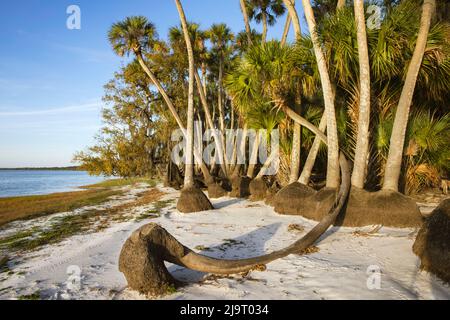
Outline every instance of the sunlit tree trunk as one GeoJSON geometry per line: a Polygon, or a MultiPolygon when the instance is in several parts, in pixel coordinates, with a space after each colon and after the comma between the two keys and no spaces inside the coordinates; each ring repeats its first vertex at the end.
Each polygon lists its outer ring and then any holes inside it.
{"type": "Polygon", "coordinates": [[[346,3],[346,0],[338,0],[337,6],[337,10],[339,10],[345,7],[346,3]]]}
{"type": "Polygon", "coordinates": [[[193,155],[194,149],[194,85],[195,77],[194,79],[195,67],[194,56],[186,18],[180,0],[175,0],[176,5],[178,10],[182,26],[187,49],[189,64],[189,80],[188,99],[187,122],[187,138],[186,140],[187,144],[186,148],[184,188],[194,187],[194,153],[193,155]]]}
{"type": "Polygon", "coordinates": [[[262,43],[265,43],[267,38],[268,27],[267,22],[267,15],[264,13],[262,13],[263,30],[262,37],[262,43]]]}
{"type": "Polygon", "coordinates": [[[327,117],[327,128],[328,150],[327,177],[327,187],[332,188],[338,188],[340,178],[339,167],[339,146],[334,101],[334,96],[327,65],[320,41],[316,29],[316,24],[315,19],[311,5],[310,0],[302,0],[306,19],[310,32],[321,80],[323,94],[324,98],[325,110],[327,117]]]}
{"type": "MultiPolygon", "coordinates": [[[[318,153],[322,141],[319,136],[316,136],[314,140],[313,144],[309,152],[299,179],[298,182],[305,185],[308,185],[312,174],[312,172],[318,153]]],[[[321,119],[319,126],[319,130],[325,133],[327,122],[327,118],[325,112],[321,119]]]]}
{"type": "Polygon", "coordinates": [[[424,0],[422,7],[422,13],[419,31],[414,52],[409,65],[396,113],[390,141],[389,155],[387,160],[383,188],[385,190],[389,190],[398,191],[399,179],[400,178],[405,138],[409,115],[417,79],[422,62],[427,43],[432,17],[435,10],[436,4],[436,0],[424,0]]]}
{"type": "Polygon", "coordinates": [[[284,27],[283,34],[281,40],[281,45],[284,46],[286,44],[287,40],[287,36],[288,36],[291,24],[291,18],[289,13],[286,18],[285,26],[284,27]]]}
{"type": "Polygon", "coordinates": [[[369,153],[369,141],[370,109],[371,108],[370,103],[371,99],[370,94],[371,87],[370,80],[370,68],[365,19],[364,10],[364,0],[354,0],[354,8],[357,32],[358,51],[359,55],[360,81],[360,98],[358,120],[358,126],[357,141],[355,151],[354,166],[352,176],[352,186],[363,189],[367,172],[369,153]]]}
{"type": "Polygon", "coordinates": [[[252,45],[252,41],[251,30],[248,13],[246,5],[245,0],[240,0],[240,3],[242,12],[244,19],[245,27],[249,46],[252,45]]]}
{"type": "MultiPolygon", "coordinates": [[[[301,125],[296,122],[294,123],[293,142],[291,159],[290,176],[290,183],[297,181],[300,173],[300,163],[301,141],[301,125]]],[[[294,27],[295,37],[296,41],[301,40],[301,30],[300,23],[297,11],[295,7],[295,0],[282,0],[288,10],[288,19],[290,18],[294,27]]]]}
{"type": "Polygon", "coordinates": [[[288,11],[290,17],[292,21],[292,23],[296,37],[297,40],[301,38],[301,28],[300,21],[297,10],[296,11],[295,4],[295,0],[282,0],[285,5],[288,11]]]}

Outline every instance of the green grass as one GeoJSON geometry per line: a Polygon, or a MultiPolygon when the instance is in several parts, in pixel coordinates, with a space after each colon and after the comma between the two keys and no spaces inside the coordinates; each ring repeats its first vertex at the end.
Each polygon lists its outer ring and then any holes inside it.
{"type": "Polygon", "coordinates": [[[166,208],[172,204],[173,204],[173,200],[159,200],[161,201],[156,201],[153,206],[153,209],[149,210],[145,213],[142,214],[135,218],[135,221],[138,222],[148,219],[154,219],[160,217],[163,209],[166,208]]]}
{"type": "Polygon", "coordinates": [[[120,179],[113,179],[104,181],[97,184],[95,184],[82,187],[86,189],[101,188],[107,188],[120,187],[132,185],[140,183],[145,183],[149,185],[150,187],[154,187],[156,185],[156,181],[153,180],[149,178],[124,178],[120,179]]]}
{"type": "Polygon", "coordinates": [[[36,291],[35,293],[28,295],[22,295],[18,297],[18,300],[40,300],[41,298],[41,296],[40,291],[36,291]]]}
{"type": "Polygon", "coordinates": [[[88,190],[76,192],[57,193],[48,195],[31,196],[4,198],[0,198],[0,226],[13,221],[33,218],[45,215],[56,213],[71,211],[81,207],[100,204],[108,200],[112,196],[124,193],[118,190],[106,189],[92,190],[88,190]]]}

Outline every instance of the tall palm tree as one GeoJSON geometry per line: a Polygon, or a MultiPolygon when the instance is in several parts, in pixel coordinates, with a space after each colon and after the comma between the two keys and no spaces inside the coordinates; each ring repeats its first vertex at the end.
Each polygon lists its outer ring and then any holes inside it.
{"type": "Polygon", "coordinates": [[[366,175],[369,156],[369,133],[370,117],[371,85],[369,56],[366,29],[366,25],[364,11],[364,0],[354,0],[354,8],[356,24],[358,48],[360,76],[359,75],[360,84],[359,97],[360,97],[358,121],[357,141],[355,150],[354,165],[352,176],[352,186],[363,189],[366,175]]]}
{"type": "Polygon", "coordinates": [[[250,25],[248,12],[247,9],[246,0],[240,0],[240,5],[244,20],[246,33],[247,37],[247,41],[248,45],[252,45],[252,34],[250,25]]]}
{"type": "Polygon", "coordinates": [[[318,36],[314,14],[311,5],[310,0],[302,0],[304,10],[307,23],[310,31],[311,39],[313,46],[321,81],[325,107],[325,111],[327,119],[328,160],[327,167],[327,187],[332,188],[337,188],[339,185],[339,146],[334,101],[334,95],[327,64],[323,50],[318,36]]]}
{"type": "Polygon", "coordinates": [[[194,147],[194,78],[195,66],[194,57],[194,53],[191,41],[188,24],[180,0],[175,0],[176,5],[179,13],[187,49],[189,64],[189,80],[188,99],[187,122],[187,132],[186,147],[184,188],[190,188],[194,187],[194,153],[193,155],[194,147]]]}
{"type": "Polygon", "coordinates": [[[409,65],[400,99],[398,104],[391,136],[390,143],[389,153],[386,165],[385,175],[383,189],[386,190],[398,191],[399,180],[401,172],[403,153],[405,141],[405,137],[411,105],[415,89],[418,76],[422,63],[425,51],[432,18],[436,5],[436,0],[424,0],[422,7],[422,13],[419,31],[414,52],[409,65]]]}
{"type": "Polygon", "coordinates": [[[219,116],[220,128],[224,133],[225,129],[225,121],[223,103],[224,98],[223,85],[224,68],[225,60],[226,53],[229,48],[231,42],[234,38],[233,34],[226,24],[213,24],[208,31],[208,36],[210,40],[213,45],[213,50],[217,53],[219,61],[218,88],[218,106],[219,116]]]}
{"type": "Polygon", "coordinates": [[[248,0],[247,4],[250,18],[255,20],[258,23],[263,23],[262,43],[266,42],[268,29],[268,26],[272,26],[276,23],[276,19],[284,14],[286,9],[283,4],[282,0],[248,0]]]}
{"type": "MultiPolygon", "coordinates": [[[[298,180],[300,172],[301,142],[301,127],[299,123],[295,122],[294,127],[292,147],[290,179],[289,183],[293,183],[298,180]]],[[[294,26],[295,36],[296,41],[299,41],[301,38],[301,29],[297,11],[295,8],[295,0],[283,0],[284,3],[288,10],[288,19],[286,23],[288,24],[292,21],[294,26]]],[[[283,37],[287,37],[286,29],[283,37]]],[[[283,40],[281,45],[284,45],[283,40]]]]}

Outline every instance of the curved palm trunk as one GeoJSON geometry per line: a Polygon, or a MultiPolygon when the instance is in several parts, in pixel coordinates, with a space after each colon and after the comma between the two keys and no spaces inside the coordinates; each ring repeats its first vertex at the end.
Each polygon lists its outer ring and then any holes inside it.
{"type": "Polygon", "coordinates": [[[268,30],[267,19],[267,15],[264,13],[262,13],[263,30],[262,37],[262,42],[263,44],[266,43],[267,34],[268,30]]]}
{"type": "Polygon", "coordinates": [[[124,273],[130,286],[134,289],[145,290],[147,294],[161,294],[177,282],[170,274],[165,266],[164,260],[197,271],[218,274],[233,274],[247,272],[256,269],[266,270],[264,265],[292,254],[301,254],[318,240],[334,222],[343,208],[350,191],[350,175],[347,160],[341,154],[340,163],[342,174],[342,181],[334,202],[329,211],[317,225],[304,236],[292,244],[284,248],[265,255],[246,259],[225,260],[209,257],[196,253],[179,242],[163,228],[156,224],[148,224],[135,231],[125,243],[121,251],[119,259],[119,270],[124,273]],[[136,280],[146,279],[146,285],[136,280]],[[146,262],[144,266],[139,264],[141,260],[146,262]],[[140,258],[137,263],[132,260],[140,258]]]}
{"type": "MultiPolygon", "coordinates": [[[[159,81],[154,74],[148,67],[145,62],[140,51],[136,55],[138,61],[141,67],[157,88],[159,93],[161,94],[169,109],[176,121],[186,140],[187,138],[187,132],[170,98],[165,90],[159,81]]],[[[195,158],[201,165],[201,170],[206,182],[209,183],[213,181],[213,179],[206,165],[203,161],[202,156],[198,150],[194,150],[194,154],[195,158]]]]}
{"type": "Polygon", "coordinates": [[[364,10],[364,0],[354,0],[354,7],[357,30],[357,37],[359,58],[360,78],[360,99],[358,121],[358,131],[354,162],[354,166],[352,176],[352,186],[363,189],[367,172],[369,153],[369,144],[370,104],[370,68],[365,19],[364,10]]]}
{"type": "Polygon", "coordinates": [[[328,157],[327,172],[327,187],[332,188],[337,188],[339,184],[339,144],[338,140],[333,91],[324,54],[316,30],[316,24],[315,19],[311,5],[310,0],[302,0],[306,19],[310,32],[321,80],[322,88],[324,99],[327,118],[328,157]]]}
{"type": "Polygon", "coordinates": [[[291,18],[294,30],[296,37],[297,40],[301,38],[301,27],[299,17],[297,11],[295,7],[295,0],[283,0],[283,2],[287,8],[289,13],[290,18],[291,18]]]}
{"type": "Polygon", "coordinates": [[[240,0],[240,3],[242,12],[244,19],[245,26],[247,37],[249,47],[250,46],[252,45],[251,29],[249,19],[248,13],[246,5],[245,0],[240,0]]]}
{"type": "Polygon", "coordinates": [[[189,64],[189,78],[188,99],[187,122],[187,137],[185,173],[184,188],[189,188],[194,187],[194,124],[194,79],[195,67],[194,56],[186,18],[180,0],[175,0],[176,5],[178,10],[182,26],[187,49],[189,64]]]}
{"type": "Polygon", "coordinates": [[[400,178],[403,153],[410,108],[412,101],[417,79],[422,62],[427,43],[427,40],[433,14],[435,10],[436,4],[436,0],[424,0],[422,8],[422,13],[419,31],[415,49],[410,63],[408,69],[405,81],[397,109],[391,136],[390,143],[389,153],[386,166],[383,189],[388,190],[398,191],[399,178],[400,178]]]}
{"type": "MultiPolygon", "coordinates": [[[[314,140],[313,144],[309,152],[299,179],[298,182],[308,186],[311,177],[313,168],[317,157],[320,146],[322,142],[319,136],[316,136],[314,140]]],[[[325,133],[327,122],[326,114],[324,113],[321,119],[319,126],[319,130],[325,133]]]]}

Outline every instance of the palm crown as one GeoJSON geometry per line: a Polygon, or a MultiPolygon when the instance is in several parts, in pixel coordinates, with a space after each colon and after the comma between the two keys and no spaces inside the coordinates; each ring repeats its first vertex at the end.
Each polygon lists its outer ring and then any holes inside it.
{"type": "Polygon", "coordinates": [[[131,16],[133,17],[128,17],[124,20],[113,24],[108,34],[109,40],[116,54],[120,56],[128,55],[131,53],[137,54],[144,50],[150,49],[156,43],[157,33],[154,25],[144,16],[131,16]]]}

